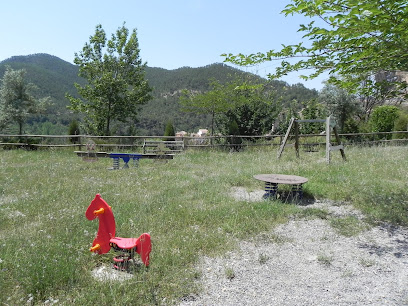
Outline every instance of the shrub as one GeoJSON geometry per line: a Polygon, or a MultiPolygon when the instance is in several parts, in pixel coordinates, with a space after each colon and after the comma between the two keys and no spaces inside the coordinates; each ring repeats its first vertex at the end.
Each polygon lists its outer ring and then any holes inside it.
{"type": "MultiPolygon", "coordinates": [[[[68,134],[71,135],[79,135],[80,133],[79,125],[77,121],[75,120],[76,119],[72,120],[69,126],[68,130],[68,134]]],[[[78,141],[78,137],[71,137],[70,139],[71,143],[77,143],[78,141]]]]}
{"type": "Polygon", "coordinates": [[[393,130],[394,124],[399,114],[399,110],[397,107],[393,106],[389,106],[385,105],[387,106],[380,106],[374,109],[370,119],[371,125],[373,129],[373,131],[378,132],[390,132],[393,130]]]}
{"type": "Polygon", "coordinates": [[[384,105],[375,108],[371,116],[370,121],[370,125],[373,132],[390,132],[393,130],[395,122],[399,115],[399,109],[395,106],[384,105]]]}
{"type": "Polygon", "coordinates": [[[400,112],[399,116],[398,117],[395,121],[394,126],[394,131],[407,131],[407,133],[401,134],[393,134],[393,139],[403,139],[408,138],[408,114],[406,113],[400,112]]]}
{"type": "Polygon", "coordinates": [[[232,136],[228,138],[228,142],[230,145],[230,150],[233,151],[239,151],[241,147],[242,142],[242,138],[235,135],[239,135],[239,128],[237,122],[234,120],[233,120],[229,122],[228,134],[232,136]]]}
{"type": "Polygon", "coordinates": [[[164,141],[170,141],[174,140],[175,133],[173,125],[171,121],[168,121],[165,128],[164,136],[171,136],[173,137],[165,138],[164,137],[164,141]]]}

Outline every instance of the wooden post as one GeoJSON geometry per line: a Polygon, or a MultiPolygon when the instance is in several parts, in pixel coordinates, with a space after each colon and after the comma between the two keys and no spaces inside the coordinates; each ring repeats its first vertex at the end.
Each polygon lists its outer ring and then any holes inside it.
{"type": "Polygon", "coordinates": [[[331,121],[331,117],[326,118],[326,159],[329,164],[331,160],[330,153],[332,151],[340,150],[343,160],[346,161],[346,155],[345,157],[344,147],[341,143],[341,141],[336,128],[335,123],[333,123],[333,132],[334,132],[337,144],[336,146],[332,146],[330,142],[331,134],[331,128],[332,126],[331,121]]]}
{"type": "Polygon", "coordinates": [[[327,163],[330,163],[330,145],[331,147],[330,138],[330,132],[331,134],[330,127],[330,116],[326,118],[326,159],[327,163]]]}
{"type": "Polygon", "coordinates": [[[280,158],[282,154],[287,141],[291,130],[292,128],[293,123],[294,125],[295,118],[291,118],[288,129],[285,135],[284,139],[281,144],[280,148],[278,152],[278,159],[280,158]]]}
{"type": "Polygon", "coordinates": [[[295,119],[294,123],[295,131],[295,145],[296,157],[299,158],[299,124],[295,119]]]}
{"type": "Polygon", "coordinates": [[[340,146],[340,149],[339,149],[341,153],[343,160],[346,161],[346,158],[343,146],[341,145],[341,141],[337,131],[336,125],[335,127],[334,125],[333,129],[335,136],[338,146],[340,146]]]}
{"type": "Polygon", "coordinates": [[[334,120],[332,121],[330,116],[325,119],[314,119],[296,120],[295,118],[291,118],[289,126],[284,139],[281,144],[280,148],[278,152],[278,159],[280,158],[283,152],[285,146],[289,137],[292,127],[294,124],[295,134],[295,144],[294,144],[296,152],[296,156],[299,157],[299,123],[311,123],[318,122],[326,124],[325,130],[326,136],[326,160],[329,164],[331,160],[330,152],[333,151],[340,150],[343,160],[346,161],[346,159],[343,145],[341,144],[339,135],[338,135],[334,120]],[[337,145],[332,147],[331,143],[331,130],[332,126],[336,137],[337,145]]]}

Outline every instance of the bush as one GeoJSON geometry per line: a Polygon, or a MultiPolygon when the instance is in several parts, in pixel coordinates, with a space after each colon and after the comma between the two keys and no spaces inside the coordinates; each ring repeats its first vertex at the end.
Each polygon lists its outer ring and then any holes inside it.
{"type": "MultiPolygon", "coordinates": [[[[385,106],[380,106],[375,108],[370,118],[370,125],[373,132],[390,132],[393,130],[395,122],[399,115],[399,109],[395,106],[383,105],[385,106]]],[[[391,137],[386,137],[389,138],[391,137]]]]}
{"type": "Polygon", "coordinates": [[[228,138],[228,142],[230,145],[230,150],[233,151],[238,151],[241,149],[242,139],[241,137],[237,137],[236,135],[239,135],[239,128],[237,122],[234,120],[229,122],[228,134],[232,136],[228,138]]]}
{"type": "MultiPolygon", "coordinates": [[[[79,135],[80,133],[79,125],[77,121],[76,120],[72,120],[70,124],[68,130],[68,134],[71,135],[79,135]]],[[[78,141],[78,137],[71,137],[70,139],[71,143],[77,143],[78,141]]]]}
{"type": "Polygon", "coordinates": [[[165,128],[164,136],[171,136],[173,137],[165,138],[164,137],[164,141],[173,141],[174,139],[175,133],[173,125],[171,121],[168,121],[165,128]]]}
{"type": "MultiPolygon", "coordinates": [[[[354,134],[359,133],[361,132],[359,124],[355,119],[351,118],[348,118],[344,123],[343,129],[342,133],[350,134],[354,134]]],[[[354,142],[361,141],[363,137],[359,136],[347,136],[347,140],[350,140],[354,142]]]]}
{"type": "Polygon", "coordinates": [[[360,132],[359,128],[359,124],[355,119],[351,118],[348,118],[344,123],[344,125],[342,133],[358,133],[360,132]]]}
{"type": "MultiPolygon", "coordinates": [[[[394,126],[394,131],[408,131],[408,114],[400,112],[399,116],[398,117],[395,121],[394,126]]],[[[393,139],[403,139],[408,138],[408,132],[406,133],[402,134],[393,134],[393,139]]]]}
{"type": "Polygon", "coordinates": [[[384,105],[386,106],[381,106],[377,107],[374,109],[372,114],[370,120],[371,125],[374,132],[390,132],[394,129],[394,124],[399,115],[399,109],[395,106],[390,106],[384,105]]]}

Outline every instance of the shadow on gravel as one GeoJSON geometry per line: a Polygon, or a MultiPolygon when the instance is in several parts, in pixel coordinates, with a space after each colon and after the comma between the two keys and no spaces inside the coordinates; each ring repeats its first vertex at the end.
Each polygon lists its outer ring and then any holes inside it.
{"type": "Polygon", "coordinates": [[[406,229],[399,226],[383,223],[377,226],[379,230],[383,231],[387,233],[390,239],[394,242],[393,246],[380,246],[376,244],[370,244],[366,243],[360,245],[360,248],[367,249],[370,254],[374,254],[378,256],[382,256],[386,254],[393,254],[397,258],[408,257],[408,235],[406,229]]]}

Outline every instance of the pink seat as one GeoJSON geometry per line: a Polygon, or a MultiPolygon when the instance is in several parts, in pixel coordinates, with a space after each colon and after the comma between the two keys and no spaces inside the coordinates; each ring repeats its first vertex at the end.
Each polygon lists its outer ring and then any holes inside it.
{"type": "Polygon", "coordinates": [[[110,243],[114,243],[115,244],[121,249],[130,249],[136,247],[136,244],[138,239],[136,238],[126,238],[117,237],[110,239],[110,243]]]}
{"type": "MultiPolygon", "coordinates": [[[[149,264],[149,260],[151,249],[151,239],[150,234],[144,233],[138,238],[127,238],[115,237],[110,239],[110,245],[116,249],[116,250],[120,250],[130,252],[126,250],[130,250],[134,249],[140,255],[143,262],[147,267],[149,264]]],[[[129,260],[132,255],[128,258],[129,260]]]]}

